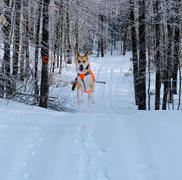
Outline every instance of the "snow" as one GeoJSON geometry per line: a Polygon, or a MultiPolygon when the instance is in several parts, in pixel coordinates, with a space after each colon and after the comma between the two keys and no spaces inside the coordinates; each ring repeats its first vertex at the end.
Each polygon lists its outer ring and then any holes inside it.
{"type": "MultiPolygon", "coordinates": [[[[182,120],[181,122],[182,113],[178,111],[137,111],[134,105],[131,63],[129,60],[130,53],[125,56],[108,56],[104,58],[91,58],[92,69],[96,76],[96,80],[105,81],[107,84],[96,84],[95,96],[96,104],[88,107],[87,102],[87,96],[83,95],[83,104],[80,109],[74,113],[58,112],[22,104],[10,101],[0,100],[0,179],[5,180],[103,180],[169,180],[173,179],[178,180],[182,179],[181,167],[182,165],[182,158],[181,154],[182,150],[182,120]]],[[[71,97],[76,98],[76,92],[72,92],[71,97]]]]}

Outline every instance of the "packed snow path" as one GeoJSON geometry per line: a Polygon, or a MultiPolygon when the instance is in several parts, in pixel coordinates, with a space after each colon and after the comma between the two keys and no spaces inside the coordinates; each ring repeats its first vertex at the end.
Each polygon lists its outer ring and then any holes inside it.
{"type": "Polygon", "coordinates": [[[105,81],[107,84],[96,84],[95,96],[96,104],[87,108],[86,97],[83,97],[84,104],[77,113],[63,113],[46,110],[39,108],[26,106],[21,104],[11,102],[7,105],[5,101],[0,100],[0,180],[122,180],[182,180],[181,168],[182,164],[182,129],[182,112],[139,112],[135,110],[133,103],[132,76],[130,75],[131,67],[131,63],[128,57],[116,56],[114,57],[109,57],[92,62],[92,68],[95,73],[96,79],[101,81],[105,81]]]}

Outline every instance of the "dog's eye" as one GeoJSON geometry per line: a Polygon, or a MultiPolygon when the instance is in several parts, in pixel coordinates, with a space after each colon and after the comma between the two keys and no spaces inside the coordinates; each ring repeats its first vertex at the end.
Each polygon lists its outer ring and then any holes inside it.
{"type": "Polygon", "coordinates": [[[85,59],[83,62],[84,63],[86,63],[85,59]]]}
{"type": "Polygon", "coordinates": [[[80,63],[80,61],[77,62],[80,63]]]}

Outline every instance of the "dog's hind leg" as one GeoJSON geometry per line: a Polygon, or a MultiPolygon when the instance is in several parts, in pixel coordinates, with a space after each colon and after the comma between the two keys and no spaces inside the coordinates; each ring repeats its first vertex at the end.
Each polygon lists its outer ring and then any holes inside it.
{"type": "Polygon", "coordinates": [[[92,95],[91,93],[88,93],[88,104],[90,107],[92,95]]]}
{"type": "Polygon", "coordinates": [[[92,91],[91,96],[91,103],[94,104],[95,104],[95,102],[94,93],[92,91]]]}
{"type": "Polygon", "coordinates": [[[89,93],[88,96],[88,105],[93,104],[95,104],[95,101],[93,93],[89,93]]]}

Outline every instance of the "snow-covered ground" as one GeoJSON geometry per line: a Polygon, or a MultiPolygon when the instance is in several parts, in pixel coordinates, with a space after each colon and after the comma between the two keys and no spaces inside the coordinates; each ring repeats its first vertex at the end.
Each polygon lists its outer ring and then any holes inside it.
{"type": "MultiPolygon", "coordinates": [[[[131,70],[132,66],[128,56],[119,56],[109,57],[104,58],[92,59],[92,68],[97,80],[103,81],[107,84],[96,84],[95,96],[96,104],[89,107],[87,105],[87,97],[83,96],[83,104],[79,111],[73,113],[57,112],[29,106],[13,102],[7,102],[0,99],[0,180],[174,180],[182,180],[182,174],[181,170],[182,164],[182,117],[182,113],[175,111],[150,111],[152,112],[137,111],[134,104],[131,70]]],[[[76,92],[72,92],[72,96],[76,98],[76,92]]]]}

